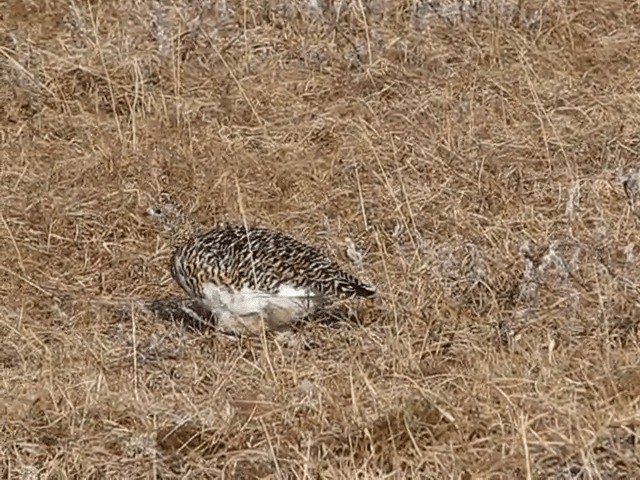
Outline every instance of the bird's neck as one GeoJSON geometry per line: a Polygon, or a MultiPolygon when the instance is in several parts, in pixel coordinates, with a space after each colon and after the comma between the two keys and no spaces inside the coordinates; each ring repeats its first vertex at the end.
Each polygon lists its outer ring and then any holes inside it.
{"type": "Polygon", "coordinates": [[[196,236],[201,232],[201,227],[197,221],[184,217],[172,227],[168,234],[170,242],[173,247],[177,247],[184,244],[191,239],[196,236]]]}

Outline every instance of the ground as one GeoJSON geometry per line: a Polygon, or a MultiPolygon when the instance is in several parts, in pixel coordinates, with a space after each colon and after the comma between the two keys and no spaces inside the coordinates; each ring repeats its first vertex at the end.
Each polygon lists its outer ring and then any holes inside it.
{"type": "Polygon", "coordinates": [[[640,478],[640,244],[640,94],[640,3],[624,0],[427,2],[414,1],[113,2],[9,0],[0,10],[0,399],[0,470],[3,478],[242,478],[609,479],[640,478]],[[379,288],[377,299],[349,303],[353,317],[333,324],[312,320],[296,329],[296,342],[284,344],[268,335],[233,340],[205,327],[195,330],[143,307],[145,302],[181,297],[181,291],[167,278],[169,247],[143,213],[164,190],[178,197],[203,224],[228,218],[278,228],[326,249],[344,266],[379,288]]]}

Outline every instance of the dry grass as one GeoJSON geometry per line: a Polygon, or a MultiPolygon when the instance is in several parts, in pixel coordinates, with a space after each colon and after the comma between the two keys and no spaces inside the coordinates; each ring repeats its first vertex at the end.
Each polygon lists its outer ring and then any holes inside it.
{"type": "Polygon", "coordinates": [[[438,9],[420,1],[115,2],[8,1],[1,7],[0,177],[0,469],[3,478],[504,478],[605,479],[640,478],[639,240],[640,4],[621,0],[481,1],[476,9],[443,1],[438,9]],[[312,321],[298,331],[299,343],[286,347],[266,337],[231,341],[210,330],[194,331],[136,308],[122,315],[129,303],[181,295],[172,283],[163,284],[168,251],[142,213],[161,189],[173,191],[207,223],[223,216],[282,228],[330,250],[345,263],[349,236],[363,255],[364,274],[379,285],[379,299],[357,305],[358,321],[329,326],[312,321]]]}

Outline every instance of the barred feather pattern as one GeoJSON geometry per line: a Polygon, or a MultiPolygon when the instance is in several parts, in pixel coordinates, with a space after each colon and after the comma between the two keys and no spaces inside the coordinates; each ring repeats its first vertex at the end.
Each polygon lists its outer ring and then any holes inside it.
{"type": "Polygon", "coordinates": [[[241,224],[216,228],[203,234],[195,235],[188,241],[176,247],[172,256],[171,267],[172,276],[186,292],[195,297],[203,297],[203,286],[210,283],[235,291],[245,289],[274,294],[283,286],[308,289],[316,295],[329,301],[342,298],[373,296],[377,289],[364,283],[335,264],[323,252],[284,233],[260,227],[247,228],[241,224]]]}

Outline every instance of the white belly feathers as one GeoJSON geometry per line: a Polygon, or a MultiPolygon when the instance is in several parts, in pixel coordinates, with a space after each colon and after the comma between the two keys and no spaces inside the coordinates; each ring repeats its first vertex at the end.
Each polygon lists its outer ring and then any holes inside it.
{"type": "Polygon", "coordinates": [[[239,316],[258,314],[263,313],[273,308],[286,310],[294,317],[306,315],[321,303],[321,297],[308,290],[288,286],[284,286],[275,293],[260,292],[244,288],[238,291],[234,291],[208,282],[203,289],[203,298],[205,305],[214,312],[223,313],[239,316]]]}

